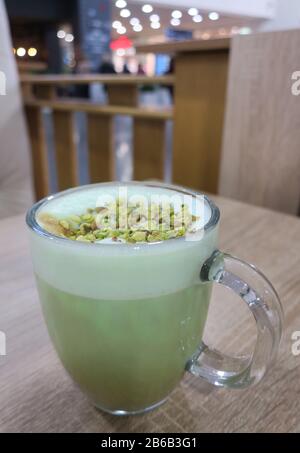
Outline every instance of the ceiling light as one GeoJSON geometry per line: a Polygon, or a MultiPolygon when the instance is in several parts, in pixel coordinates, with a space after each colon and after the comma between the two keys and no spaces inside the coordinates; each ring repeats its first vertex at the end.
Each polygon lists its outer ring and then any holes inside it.
{"type": "Polygon", "coordinates": [[[180,19],[182,17],[182,13],[178,10],[176,10],[172,11],[172,14],[171,14],[173,18],[178,19],[180,19]]]}
{"type": "Polygon", "coordinates": [[[194,16],[198,14],[198,12],[199,12],[197,8],[189,8],[188,13],[190,16],[194,16]]]}
{"type": "Polygon", "coordinates": [[[133,30],[136,32],[140,32],[144,29],[143,28],[141,24],[138,24],[133,26],[133,30]]]}
{"type": "Polygon", "coordinates": [[[122,26],[118,28],[117,31],[118,34],[125,34],[127,30],[126,31],[126,27],[122,26]]]}
{"type": "Polygon", "coordinates": [[[65,41],[69,43],[73,42],[74,40],[74,38],[73,34],[69,33],[67,35],[66,33],[65,41]]]}
{"type": "Polygon", "coordinates": [[[150,27],[151,25],[151,28],[155,29],[159,29],[161,25],[160,24],[159,22],[151,22],[150,27]]]}
{"type": "Polygon", "coordinates": [[[133,26],[138,25],[140,23],[139,19],[134,17],[135,18],[131,18],[130,20],[130,24],[133,26]]]}
{"type": "Polygon", "coordinates": [[[66,35],[66,32],[63,30],[59,30],[57,33],[57,37],[61,39],[64,39],[66,35]]]}
{"type": "Polygon", "coordinates": [[[210,12],[208,16],[210,20],[214,21],[219,19],[220,17],[219,13],[215,12],[210,12]]]}
{"type": "Polygon", "coordinates": [[[119,21],[117,20],[112,23],[112,27],[116,29],[122,26],[122,23],[119,21]]]}
{"type": "Polygon", "coordinates": [[[201,15],[197,14],[198,15],[193,16],[192,20],[196,23],[199,23],[203,21],[203,17],[201,15]]]}
{"type": "Polygon", "coordinates": [[[159,15],[155,14],[152,14],[150,17],[150,21],[155,22],[159,22],[160,20],[160,19],[159,15]]]}
{"type": "Polygon", "coordinates": [[[120,16],[124,18],[126,18],[130,16],[131,15],[131,11],[128,9],[122,9],[120,12],[120,16]]]}
{"type": "Polygon", "coordinates": [[[119,8],[125,8],[127,6],[127,2],[124,0],[117,0],[115,4],[116,7],[119,8]]]}
{"type": "Polygon", "coordinates": [[[28,51],[28,55],[31,57],[35,57],[37,54],[37,49],[32,47],[33,48],[29,48],[28,51]]]}
{"type": "Polygon", "coordinates": [[[145,13],[151,13],[153,11],[153,7],[149,4],[145,4],[144,6],[143,4],[142,11],[145,13]]]}
{"type": "Polygon", "coordinates": [[[170,22],[171,24],[171,25],[175,26],[179,26],[181,22],[179,19],[173,18],[172,18],[170,22]]]}
{"type": "Polygon", "coordinates": [[[26,53],[26,52],[25,48],[21,47],[19,48],[18,48],[16,52],[19,57],[24,57],[26,53]]]}
{"type": "Polygon", "coordinates": [[[249,27],[242,27],[241,29],[240,27],[239,34],[242,35],[247,35],[252,33],[252,29],[249,27]]]}

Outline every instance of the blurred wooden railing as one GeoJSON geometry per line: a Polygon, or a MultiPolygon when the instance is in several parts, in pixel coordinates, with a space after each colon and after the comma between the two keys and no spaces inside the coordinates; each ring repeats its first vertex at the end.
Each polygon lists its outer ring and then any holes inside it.
{"type": "Polygon", "coordinates": [[[162,43],[143,44],[135,47],[138,53],[170,54],[174,56],[174,64],[176,80],[174,90],[174,122],[172,178],[175,183],[211,193],[217,193],[218,186],[226,101],[227,82],[230,56],[231,38],[203,40],[169,41],[162,43]]]}
{"type": "MultiPolygon", "coordinates": [[[[110,179],[114,176],[112,172],[111,133],[112,119],[115,114],[128,114],[134,117],[134,179],[157,178],[162,179],[163,175],[164,149],[163,151],[165,123],[167,118],[173,118],[172,179],[174,183],[212,193],[217,193],[218,188],[228,73],[231,41],[227,39],[216,39],[212,40],[197,40],[148,45],[137,47],[137,52],[148,53],[168,53],[174,56],[174,76],[155,77],[135,76],[99,76],[95,75],[79,76],[22,76],[23,91],[27,101],[27,111],[33,116],[32,111],[42,106],[28,102],[35,95],[35,100],[66,102],[61,99],[56,99],[58,86],[63,86],[101,82],[106,85],[108,97],[108,106],[99,106],[85,107],[88,111],[90,157],[101,164],[101,173],[98,164],[96,170],[90,167],[92,176],[97,170],[97,176],[108,180],[108,168],[110,179]],[[138,92],[140,85],[153,85],[157,84],[174,85],[174,110],[153,110],[147,111],[138,107],[138,92]],[[131,108],[138,110],[123,110],[131,108]]],[[[64,117],[69,129],[73,110],[70,104],[55,105],[54,119],[64,117]]],[[[37,143],[35,125],[32,129],[32,142],[37,143]]],[[[65,128],[61,128],[58,119],[53,123],[66,135],[65,128]]],[[[64,158],[67,152],[65,146],[62,151],[64,158]]],[[[71,142],[68,134],[66,144],[71,142]]],[[[60,148],[60,138],[56,148],[60,148]]],[[[74,105],[74,111],[79,107],[74,105]]]]}
{"type": "Polygon", "coordinates": [[[62,190],[78,185],[78,169],[77,152],[75,141],[74,112],[85,112],[87,116],[87,133],[90,182],[106,181],[115,179],[115,168],[113,144],[113,119],[115,115],[130,115],[133,119],[133,131],[134,179],[139,180],[154,178],[162,180],[164,175],[165,151],[165,122],[174,118],[172,109],[164,109],[144,108],[138,106],[138,91],[140,86],[147,85],[173,85],[175,79],[171,76],[157,77],[133,76],[99,76],[95,75],[75,76],[21,76],[21,81],[28,127],[31,142],[34,180],[35,190],[37,199],[49,194],[49,173],[44,126],[42,116],[43,108],[52,109],[58,190],[62,190]],[[106,87],[108,96],[108,105],[103,105],[89,101],[58,97],[57,92],[57,87],[92,83],[104,83],[106,87]]]}

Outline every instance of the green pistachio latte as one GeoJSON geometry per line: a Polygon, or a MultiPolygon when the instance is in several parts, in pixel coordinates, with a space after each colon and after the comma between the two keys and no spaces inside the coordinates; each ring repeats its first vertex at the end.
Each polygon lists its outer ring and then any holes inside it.
{"type": "Polygon", "coordinates": [[[205,199],[201,210],[197,211],[193,200],[176,189],[134,183],[124,184],[125,188],[116,183],[109,183],[76,188],[45,200],[35,214],[37,226],[30,233],[33,262],[42,309],[51,340],[63,365],[78,386],[69,389],[74,394],[79,387],[97,407],[118,414],[142,412],[159,404],[172,392],[184,375],[187,364],[201,343],[210,300],[211,283],[202,283],[199,277],[202,266],[216,248],[217,229],[204,230],[211,217],[211,208],[205,199]],[[204,234],[197,236],[199,229],[204,234]]]}

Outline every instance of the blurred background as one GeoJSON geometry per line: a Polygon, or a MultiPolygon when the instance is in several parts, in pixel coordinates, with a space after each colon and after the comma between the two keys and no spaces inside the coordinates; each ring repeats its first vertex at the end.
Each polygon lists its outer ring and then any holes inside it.
{"type": "Polygon", "coordinates": [[[300,100],[297,83],[300,78],[300,2],[296,0],[153,0],[148,2],[137,0],[22,0],[0,0],[0,217],[22,212],[33,200],[76,185],[109,180],[136,180],[155,179],[175,183],[299,216],[300,196],[300,100]]]}
{"type": "Polygon", "coordinates": [[[147,75],[162,74],[169,68],[170,55],[137,54],[135,46],[144,43],[159,43],[167,40],[202,39],[211,39],[221,37],[227,37],[237,34],[248,34],[263,27],[268,18],[273,15],[276,2],[263,0],[243,2],[189,1],[190,5],[198,5],[202,8],[189,7],[185,1],[161,1],[148,4],[139,1],[77,0],[46,0],[42,2],[35,0],[26,0],[21,2],[16,0],[6,0],[5,3],[10,23],[14,53],[21,71],[57,73],[72,73],[78,64],[86,63],[85,70],[98,71],[102,59],[109,56],[116,72],[122,73],[126,63],[130,72],[135,73],[143,70],[147,75]],[[253,3],[257,3],[257,10],[253,7],[253,3]],[[214,6],[218,6],[218,11],[214,11],[214,6]],[[230,9],[226,4],[232,4],[230,9]],[[237,6],[244,3],[244,7],[237,6]]]}

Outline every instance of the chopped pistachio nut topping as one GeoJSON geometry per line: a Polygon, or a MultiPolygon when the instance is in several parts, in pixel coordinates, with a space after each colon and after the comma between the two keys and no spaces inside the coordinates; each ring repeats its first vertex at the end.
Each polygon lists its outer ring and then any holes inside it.
{"type": "Polygon", "coordinates": [[[182,204],[180,208],[175,211],[174,206],[170,204],[158,205],[160,204],[152,204],[146,207],[138,203],[126,205],[123,199],[116,199],[115,203],[108,204],[107,206],[93,208],[89,208],[81,215],[71,215],[62,219],[57,219],[52,215],[44,213],[40,215],[38,220],[46,230],[59,236],[78,241],[91,243],[100,242],[105,239],[110,239],[117,242],[132,243],[158,242],[185,236],[187,232],[193,232],[193,222],[197,221],[199,218],[191,214],[187,205],[182,204]]]}

